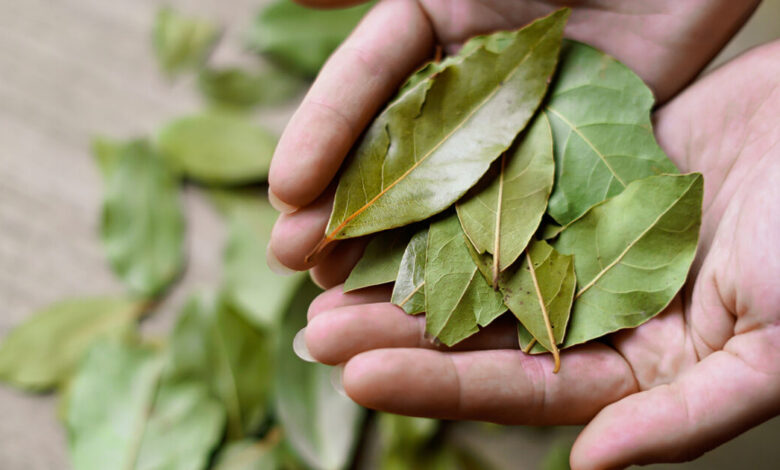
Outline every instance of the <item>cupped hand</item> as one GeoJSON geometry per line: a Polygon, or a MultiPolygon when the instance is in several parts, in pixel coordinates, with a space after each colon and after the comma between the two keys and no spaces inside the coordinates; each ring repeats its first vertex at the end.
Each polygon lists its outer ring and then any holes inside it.
{"type": "Polygon", "coordinates": [[[451,419],[485,420],[510,424],[565,424],[588,423],[574,445],[570,461],[574,470],[624,467],[630,464],[687,460],[780,413],[780,168],[780,40],[750,52],[697,82],[656,113],[656,134],[661,145],[683,172],[702,171],[705,183],[703,216],[699,249],[686,286],[663,313],[639,328],[610,335],[602,342],[595,342],[563,351],[561,372],[554,374],[550,355],[528,356],[517,350],[516,330],[511,322],[493,324],[457,347],[457,351],[442,349],[424,335],[424,318],[410,316],[388,302],[389,290],[383,286],[343,295],[339,286],[321,295],[310,308],[305,340],[312,357],[327,364],[345,364],[342,381],[347,395],[367,407],[404,414],[451,419]]]}
{"type": "MultiPolygon", "coordinates": [[[[349,149],[375,114],[410,73],[432,55],[436,45],[452,54],[468,37],[497,30],[518,28],[564,5],[574,5],[566,35],[597,47],[611,54],[637,72],[651,87],[661,103],[674,95],[698,73],[745,21],[759,2],[754,0],[736,2],[728,0],[665,1],[625,0],[536,1],[506,0],[383,0],[378,3],[326,64],[282,135],[273,160],[270,175],[270,194],[277,207],[286,212],[276,224],[269,249],[269,264],[303,270],[315,266],[312,275],[322,286],[332,286],[342,281],[361,254],[364,243],[358,240],[338,243],[308,262],[304,259],[322,238],[332,203],[333,179],[349,149]]],[[[360,3],[353,0],[298,0],[313,6],[336,6],[360,3]]]]}

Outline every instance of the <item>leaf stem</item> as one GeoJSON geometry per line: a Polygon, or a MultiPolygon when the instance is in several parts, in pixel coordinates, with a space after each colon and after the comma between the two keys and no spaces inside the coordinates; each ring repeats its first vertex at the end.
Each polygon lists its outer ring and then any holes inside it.
{"type": "Polygon", "coordinates": [[[501,156],[501,167],[499,175],[499,181],[497,201],[496,216],[494,231],[494,240],[493,273],[493,289],[497,291],[498,289],[498,282],[500,262],[500,238],[501,218],[504,180],[506,153],[505,151],[501,156]]]}
{"type": "Polygon", "coordinates": [[[530,353],[531,350],[536,343],[537,342],[535,338],[532,338],[526,346],[526,347],[522,349],[523,352],[527,354],[530,353]]]}
{"type": "Polygon", "coordinates": [[[555,364],[553,371],[553,373],[557,373],[560,368],[560,356],[545,303],[544,299],[541,292],[537,278],[533,261],[530,255],[530,251],[526,247],[526,255],[529,267],[529,269],[540,305],[548,336],[551,346],[551,351],[553,355],[555,364]]]}

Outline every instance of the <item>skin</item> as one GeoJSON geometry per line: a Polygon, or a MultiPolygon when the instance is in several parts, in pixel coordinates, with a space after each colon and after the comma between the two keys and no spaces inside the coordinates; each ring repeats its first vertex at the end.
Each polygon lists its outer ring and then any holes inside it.
{"type": "MultiPolygon", "coordinates": [[[[402,414],[517,424],[587,424],[571,452],[572,469],[622,468],[630,464],[689,460],[780,412],[780,258],[775,248],[780,240],[780,125],[777,114],[780,104],[780,41],[753,50],[695,83],[655,112],[655,132],[660,144],[683,172],[698,171],[705,175],[704,209],[699,250],[686,286],[665,311],[639,328],[614,334],[599,342],[563,351],[561,372],[553,374],[550,356],[527,356],[517,351],[515,333],[509,322],[492,325],[451,351],[438,347],[425,336],[423,317],[412,317],[387,302],[390,292],[383,286],[345,295],[338,286],[324,293],[311,306],[304,339],[313,357],[326,364],[345,364],[343,383],[348,395],[364,406],[402,414]]],[[[382,1],[328,63],[282,138],[271,171],[271,190],[279,200],[301,209],[280,218],[271,243],[271,255],[291,268],[306,269],[303,258],[323,232],[330,196],[325,191],[355,136],[405,75],[429,53],[435,37],[449,51],[469,35],[509,26],[497,11],[508,2],[453,2],[451,9],[435,9],[444,2],[382,1]]],[[[744,20],[754,5],[739,1],[742,17],[729,2],[656,2],[665,14],[615,13],[611,4],[640,9],[643,2],[580,2],[574,10],[568,34],[607,50],[639,72],[662,100],[678,93],[737,27],[712,22],[726,11],[744,20]],[[696,5],[696,15],[675,9],[682,3],[696,5]],[[700,37],[705,29],[715,37],[700,37]]],[[[313,276],[327,287],[342,280],[363,248],[357,243],[341,243],[315,261],[313,276]]],[[[521,24],[553,7],[530,1],[526,12],[528,17],[511,18],[521,24]]]]}

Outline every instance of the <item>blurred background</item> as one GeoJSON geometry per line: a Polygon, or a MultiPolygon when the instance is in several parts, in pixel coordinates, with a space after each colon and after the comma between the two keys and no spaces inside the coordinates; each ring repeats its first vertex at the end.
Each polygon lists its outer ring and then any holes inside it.
{"type": "MultiPolygon", "coordinates": [[[[97,134],[121,138],[152,135],[169,119],[198,112],[204,105],[193,75],[171,80],[161,73],[152,50],[152,30],[156,14],[162,5],[212,21],[225,29],[209,64],[237,66],[257,64],[257,55],[245,50],[246,35],[265,0],[235,0],[219,2],[203,0],[156,1],[44,0],[0,0],[0,241],[0,337],[30,316],[33,312],[63,298],[100,293],[121,293],[124,289],[107,265],[98,235],[99,216],[103,190],[100,173],[90,155],[90,141],[97,134]]],[[[57,418],[55,397],[45,395],[28,395],[0,384],[0,469],[60,470],[70,468],[65,432],[57,418]]],[[[220,284],[225,225],[201,192],[185,185],[183,198],[187,221],[187,265],[182,278],[142,328],[153,335],[169,331],[179,310],[193,289],[220,284]]],[[[570,441],[577,428],[546,430],[526,428],[502,428],[465,422],[448,430],[448,438],[484,455],[497,468],[538,468],[551,446],[570,441]]],[[[775,469],[780,461],[780,418],[775,419],[689,464],[661,466],[657,468],[736,468],[775,469]]],[[[712,64],[716,66],[754,45],[780,37],[780,0],[765,0],[752,19],[712,64]]],[[[278,136],[295,107],[295,100],[253,109],[253,119],[278,136]]]]}

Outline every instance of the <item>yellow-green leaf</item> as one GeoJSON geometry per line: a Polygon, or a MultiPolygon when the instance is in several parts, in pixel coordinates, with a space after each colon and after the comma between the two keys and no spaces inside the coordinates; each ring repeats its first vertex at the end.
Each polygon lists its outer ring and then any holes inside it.
{"type": "Polygon", "coordinates": [[[398,271],[391,298],[391,302],[400,307],[410,314],[417,314],[425,311],[425,271],[428,230],[424,229],[416,233],[409,242],[404,251],[398,271]]]}
{"type": "Polygon", "coordinates": [[[153,32],[153,44],[155,53],[160,66],[168,75],[175,75],[185,70],[197,68],[206,60],[219,36],[219,30],[217,26],[205,19],[185,16],[168,7],[163,7],[158,11],[155,21],[153,32]]]}
{"type": "Polygon", "coordinates": [[[392,282],[396,280],[404,252],[408,244],[413,232],[405,228],[377,234],[368,244],[362,256],[349,275],[344,284],[344,291],[348,292],[367,287],[392,282]]]}

